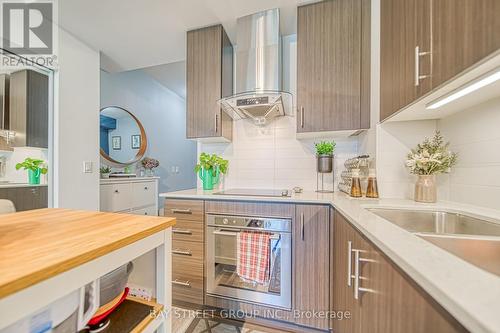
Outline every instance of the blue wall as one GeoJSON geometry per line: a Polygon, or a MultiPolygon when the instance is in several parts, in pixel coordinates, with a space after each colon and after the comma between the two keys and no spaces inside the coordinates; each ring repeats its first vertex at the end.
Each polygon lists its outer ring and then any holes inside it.
{"type": "Polygon", "coordinates": [[[160,193],[192,188],[196,188],[196,177],[193,171],[197,158],[196,143],[186,139],[186,104],[184,99],[160,84],[142,71],[138,70],[114,74],[101,71],[101,91],[100,95],[101,107],[112,106],[120,106],[134,114],[141,122],[145,129],[148,141],[146,156],[158,159],[160,163],[160,167],[156,169],[156,175],[160,176],[160,193]],[[179,171],[178,175],[170,170],[174,166],[179,166],[179,171]]]}

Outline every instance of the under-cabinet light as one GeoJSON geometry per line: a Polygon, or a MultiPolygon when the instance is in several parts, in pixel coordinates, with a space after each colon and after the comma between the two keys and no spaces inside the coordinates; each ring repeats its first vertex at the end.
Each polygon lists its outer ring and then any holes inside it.
{"type": "Polygon", "coordinates": [[[500,80],[500,69],[498,68],[493,70],[479,78],[462,86],[458,88],[446,95],[437,99],[426,105],[426,109],[436,109],[452,102],[460,98],[473,92],[497,81],[500,80]]]}
{"type": "Polygon", "coordinates": [[[5,139],[7,144],[10,144],[11,142],[14,138],[16,134],[16,132],[7,130],[0,129],[0,137],[6,138],[5,139]]]}

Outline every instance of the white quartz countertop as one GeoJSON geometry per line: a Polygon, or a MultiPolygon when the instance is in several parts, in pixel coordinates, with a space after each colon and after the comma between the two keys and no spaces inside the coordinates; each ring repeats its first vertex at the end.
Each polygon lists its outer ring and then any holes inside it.
{"type": "Polygon", "coordinates": [[[0,182],[0,188],[9,188],[28,187],[38,187],[49,186],[46,184],[37,184],[19,183],[4,183],[0,182]]]}
{"type": "Polygon", "coordinates": [[[100,184],[110,184],[124,182],[138,182],[155,181],[161,178],[159,177],[111,177],[109,178],[101,178],[100,180],[100,184]]]}
{"type": "Polygon", "coordinates": [[[455,212],[463,212],[473,216],[482,216],[500,220],[500,211],[449,202],[441,202],[434,204],[421,204],[408,200],[386,199],[354,199],[342,193],[324,194],[313,192],[306,192],[288,197],[258,197],[215,195],[210,191],[194,189],[175,192],[161,193],[160,197],[182,199],[281,202],[316,204],[327,204],[332,206],[343,215],[358,229],[438,302],[471,332],[500,332],[500,277],[483,270],[461,259],[372,213],[365,208],[398,208],[436,210],[445,210],[455,212]]]}

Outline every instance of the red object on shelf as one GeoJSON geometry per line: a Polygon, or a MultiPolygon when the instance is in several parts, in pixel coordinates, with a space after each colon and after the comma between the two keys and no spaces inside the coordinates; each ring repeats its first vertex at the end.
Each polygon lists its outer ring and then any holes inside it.
{"type": "Polygon", "coordinates": [[[92,318],[88,323],[88,325],[92,326],[96,325],[107,318],[119,305],[123,303],[128,295],[129,291],[129,288],[127,287],[119,301],[111,308],[107,311],[99,315],[92,318]]]}

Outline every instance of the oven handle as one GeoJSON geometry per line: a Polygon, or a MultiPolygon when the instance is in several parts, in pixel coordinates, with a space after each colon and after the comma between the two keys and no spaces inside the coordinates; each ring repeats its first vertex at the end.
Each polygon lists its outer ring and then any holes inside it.
{"type": "MultiPolygon", "coordinates": [[[[214,230],[213,233],[214,235],[231,236],[235,236],[241,231],[230,231],[214,230]]],[[[280,239],[280,235],[278,234],[271,234],[271,235],[270,239],[274,240],[278,240],[280,239]]]]}

